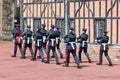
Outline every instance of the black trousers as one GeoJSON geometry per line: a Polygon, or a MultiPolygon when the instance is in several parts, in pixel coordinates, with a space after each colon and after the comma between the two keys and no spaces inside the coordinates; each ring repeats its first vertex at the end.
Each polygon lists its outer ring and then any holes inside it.
{"type": "Polygon", "coordinates": [[[49,63],[50,59],[50,51],[51,49],[53,53],[57,64],[58,62],[59,64],[59,60],[57,54],[55,50],[55,45],[54,47],[50,46],[48,46],[48,47],[47,60],[49,63]]]}
{"type": "Polygon", "coordinates": [[[60,49],[60,41],[57,45],[56,43],[56,48],[59,49],[60,49]]]}
{"type": "Polygon", "coordinates": [[[14,43],[14,56],[16,56],[17,52],[17,46],[18,46],[22,57],[22,43],[14,43]]]}
{"type": "Polygon", "coordinates": [[[44,59],[44,56],[42,50],[42,46],[39,47],[35,46],[34,47],[35,51],[34,54],[34,58],[36,58],[37,52],[37,50],[39,50],[39,54],[41,57],[41,59],[44,59]]]}
{"type": "Polygon", "coordinates": [[[47,42],[43,43],[43,48],[46,53],[46,43],[47,42]]]}
{"type": "Polygon", "coordinates": [[[101,50],[100,50],[99,59],[99,63],[102,64],[102,57],[103,53],[104,53],[107,60],[108,60],[109,64],[112,64],[111,60],[108,54],[108,50],[105,51],[101,50]]]}
{"type": "Polygon", "coordinates": [[[26,54],[26,50],[28,46],[29,49],[32,57],[33,57],[33,53],[32,44],[28,44],[24,43],[24,47],[23,54],[23,58],[26,54]]]}
{"type": "Polygon", "coordinates": [[[76,64],[79,65],[80,65],[80,62],[76,54],[76,50],[66,50],[68,51],[66,57],[66,65],[69,65],[70,60],[69,62],[70,58],[70,54],[71,52],[74,59],[76,64]]]}
{"type": "MultiPolygon", "coordinates": [[[[46,49],[46,43],[47,42],[43,43],[42,48],[42,54],[44,49],[45,54],[46,52],[47,54],[46,49]]],[[[41,57],[41,55],[40,53],[38,57],[41,57]]]]}
{"type": "MultiPolygon", "coordinates": [[[[60,57],[63,57],[62,50],[61,52],[60,45],[60,41],[57,45],[56,43],[56,48],[60,55],[60,57]]],[[[55,54],[51,55],[54,56],[54,55],[55,54]]]]}
{"type": "Polygon", "coordinates": [[[79,52],[79,60],[82,61],[82,56],[81,58],[82,52],[83,49],[85,55],[89,61],[91,60],[87,51],[87,47],[80,47],[79,52]]]}

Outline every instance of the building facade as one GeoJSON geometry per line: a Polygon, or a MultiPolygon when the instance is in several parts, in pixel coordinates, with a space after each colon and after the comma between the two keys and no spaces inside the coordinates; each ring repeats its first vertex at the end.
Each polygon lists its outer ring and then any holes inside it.
{"type": "Polygon", "coordinates": [[[1,10],[0,15],[0,39],[5,40],[11,40],[12,39],[12,35],[11,34],[13,30],[14,26],[14,0],[0,0],[0,12],[1,10]]]}
{"type": "MultiPolygon", "coordinates": [[[[2,26],[2,14],[0,12],[0,26],[2,26]]],[[[2,1],[0,1],[0,11],[2,11],[2,1]]],[[[1,28],[3,27],[0,27],[0,33],[2,31],[1,28]]]]}
{"type": "Polygon", "coordinates": [[[63,38],[64,34],[65,36],[66,26],[66,17],[67,15],[68,23],[68,29],[70,25],[70,27],[74,27],[76,35],[78,36],[82,33],[82,29],[83,27],[87,28],[87,32],[89,36],[89,40],[88,41],[93,44],[96,38],[101,36],[104,30],[106,29],[109,31],[108,34],[110,37],[109,44],[116,45],[120,45],[120,37],[119,39],[120,33],[120,0],[23,0],[18,0],[18,2],[20,6],[20,10],[21,14],[20,13],[21,25],[23,26],[23,30],[25,30],[27,25],[31,25],[32,27],[33,32],[35,32],[38,25],[45,24],[47,25],[46,29],[48,30],[50,29],[50,25],[53,24],[58,25],[56,26],[60,27],[62,33],[61,37],[63,38]],[[66,1],[67,1],[67,5],[66,2],[66,1]]]}

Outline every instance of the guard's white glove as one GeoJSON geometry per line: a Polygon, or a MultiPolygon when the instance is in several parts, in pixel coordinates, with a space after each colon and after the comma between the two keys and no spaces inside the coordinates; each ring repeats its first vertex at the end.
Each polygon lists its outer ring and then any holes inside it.
{"type": "Polygon", "coordinates": [[[96,42],[99,40],[95,39],[95,43],[96,42]]]}
{"type": "Polygon", "coordinates": [[[61,39],[62,42],[64,42],[64,39],[61,39]]]}
{"type": "Polygon", "coordinates": [[[101,41],[96,39],[95,42],[96,43],[100,42],[101,41]]]}
{"type": "Polygon", "coordinates": [[[23,40],[23,37],[20,37],[21,40],[23,40]]]}
{"type": "Polygon", "coordinates": [[[15,43],[15,40],[13,38],[13,43],[15,43]]]}
{"type": "Polygon", "coordinates": [[[81,39],[78,39],[78,41],[81,41],[81,39]]]}

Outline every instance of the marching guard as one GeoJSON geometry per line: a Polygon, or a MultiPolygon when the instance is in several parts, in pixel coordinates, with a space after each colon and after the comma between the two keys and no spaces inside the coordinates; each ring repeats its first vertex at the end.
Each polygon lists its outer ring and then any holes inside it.
{"type": "Polygon", "coordinates": [[[47,49],[48,47],[47,54],[47,61],[44,63],[50,63],[50,51],[52,48],[52,51],[54,55],[56,62],[57,65],[60,65],[58,57],[55,49],[56,45],[56,34],[54,30],[55,26],[53,25],[51,25],[51,28],[49,32],[48,33],[48,37],[47,38],[48,42],[48,46],[47,49]]]}
{"type": "Polygon", "coordinates": [[[43,39],[41,31],[41,27],[39,25],[36,33],[34,36],[34,39],[35,43],[34,48],[35,50],[33,58],[30,60],[35,61],[36,60],[37,50],[39,50],[39,53],[43,63],[44,61],[44,56],[42,50],[43,43],[43,39]]]}
{"type": "Polygon", "coordinates": [[[84,52],[90,64],[91,62],[91,60],[87,51],[88,43],[87,44],[88,35],[86,33],[87,29],[85,28],[82,29],[83,33],[78,37],[78,43],[80,43],[79,50],[79,55],[78,53],[80,62],[82,62],[82,57],[81,59],[82,51],[83,49],[84,51],[84,52]]]}
{"type": "MultiPolygon", "coordinates": [[[[60,38],[61,32],[59,31],[59,27],[55,27],[56,37],[56,48],[60,55],[60,58],[63,58],[63,54],[60,48],[60,42],[61,44],[60,38]]],[[[51,57],[54,58],[54,55],[51,57]]]]}
{"type": "Polygon", "coordinates": [[[109,46],[108,45],[109,37],[107,35],[108,31],[106,29],[104,32],[104,35],[98,38],[97,37],[97,42],[101,44],[100,48],[99,59],[99,63],[96,64],[98,65],[102,65],[102,57],[104,51],[105,56],[107,59],[109,63],[109,66],[112,66],[112,63],[110,58],[108,54],[109,46]]]}
{"type": "Polygon", "coordinates": [[[66,60],[64,65],[62,66],[65,67],[69,67],[69,64],[70,54],[71,52],[73,56],[76,64],[77,64],[77,68],[81,68],[79,59],[78,58],[76,54],[76,41],[75,43],[76,39],[76,36],[73,32],[73,28],[71,28],[70,27],[69,32],[65,38],[64,42],[67,43],[66,48],[67,48],[66,52],[67,50],[66,60]]]}
{"type": "Polygon", "coordinates": [[[42,27],[41,31],[43,38],[43,48],[46,53],[46,47],[47,39],[46,41],[47,35],[47,30],[45,29],[46,25],[44,24],[42,24],[42,27]]]}
{"type": "MultiPolygon", "coordinates": [[[[42,51],[43,53],[43,49],[46,54],[46,50],[47,38],[47,30],[45,29],[46,25],[44,24],[43,23],[40,31],[42,35],[43,40],[42,38],[43,41],[42,48],[43,48],[42,51]]],[[[41,58],[40,54],[38,57],[39,58],[41,58]]]]}
{"type": "Polygon", "coordinates": [[[20,30],[20,26],[21,25],[17,24],[16,23],[15,28],[12,34],[13,34],[13,38],[14,46],[14,54],[10,57],[16,57],[17,50],[17,46],[18,46],[22,57],[22,39],[21,41],[22,31],[20,30]]]}
{"type": "Polygon", "coordinates": [[[26,58],[25,54],[26,56],[26,50],[28,46],[29,49],[32,57],[33,59],[33,55],[32,42],[32,31],[29,29],[32,27],[28,26],[27,25],[27,29],[23,35],[22,34],[23,39],[25,39],[24,43],[23,47],[24,45],[23,52],[21,59],[25,59],[26,58]]]}
{"type": "Polygon", "coordinates": [[[41,31],[43,39],[43,48],[45,53],[46,53],[46,49],[47,39],[47,30],[45,29],[46,25],[44,24],[42,24],[42,28],[41,31]]]}

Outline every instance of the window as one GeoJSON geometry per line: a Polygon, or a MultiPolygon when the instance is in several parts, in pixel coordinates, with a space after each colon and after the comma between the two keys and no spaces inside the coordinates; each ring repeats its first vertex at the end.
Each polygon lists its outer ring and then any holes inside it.
{"type": "MultiPolygon", "coordinates": [[[[56,24],[60,29],[61,34],[61,38],[64,38],[65,34],[65,19],[57,19],[56,22],[56,24]]],[[[74,22],[75,23],[73,19],[70,19],[70,27],[76,28],[74,26],[74,22]]]]}
{"type": "Polygon", "coordinates": [[[61,34],[61,38],[64,38],[65,32],[65,20],[63,19],[57,19],[56,22],[57,25],[60,29],[61,34]]]}
{"type": "Polygon", "coordinates": [[[34,19],[34,21],[33,26],[34,24],[33,29],[34,34],[37,30],[37,27],[40,26],[41,26],[41,19],[37,18],[38,19],[34,19]]]}
{"type": "Polygon", "coordinates": [[[95,34],[95,39],[102,36],[103,32],[106,28],[106,20],[104,19],[95,19],[95,26],[94,30],[95,34]]]}
{"type": "Polygon", "coordinates": [[[23,21],[23,30],[26,31],[27,29],[27,18],[24,18],[23,21]]]}

